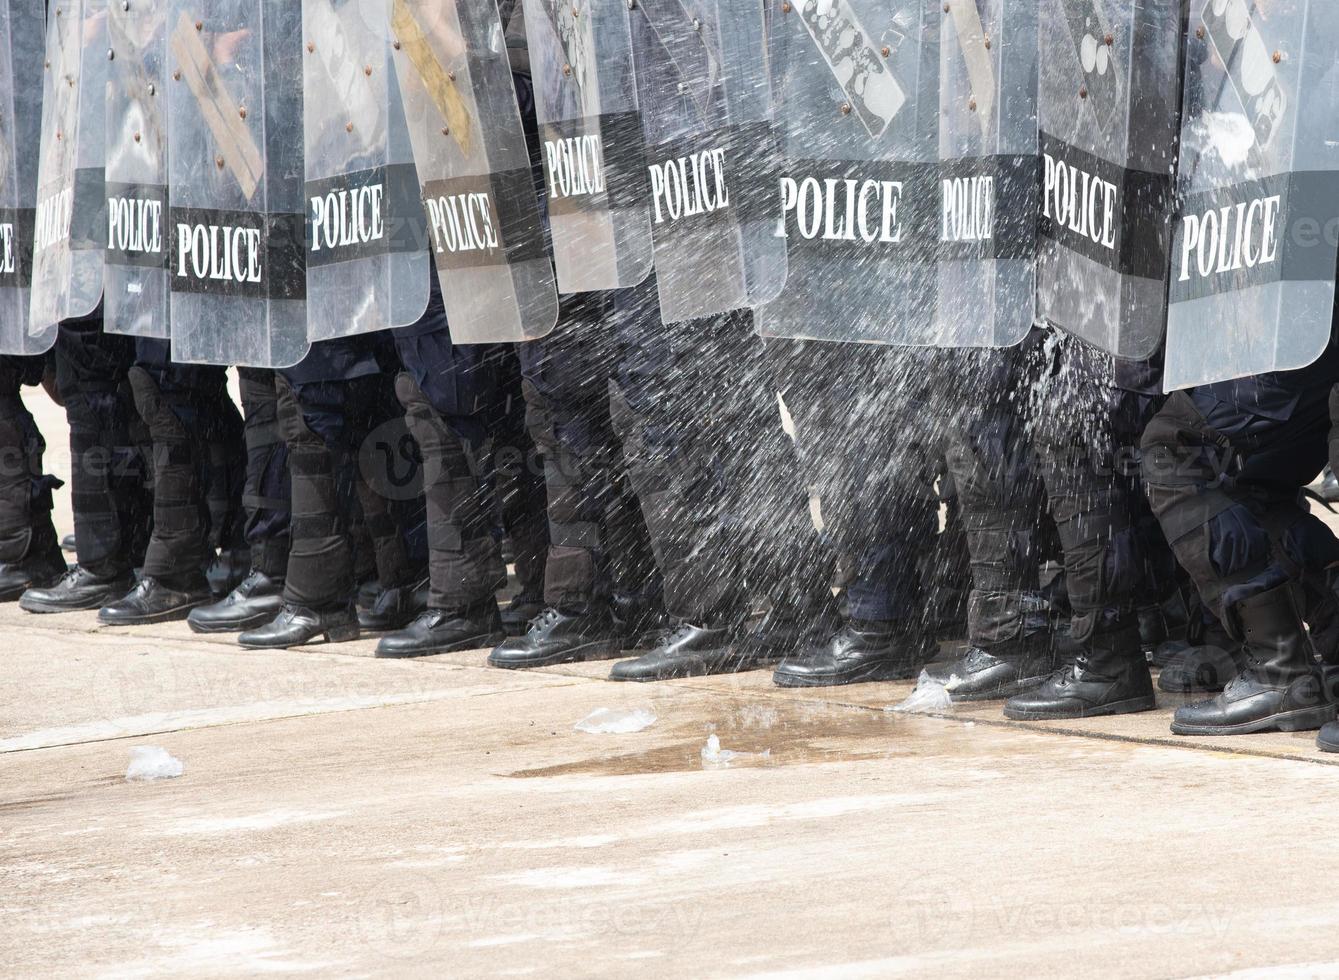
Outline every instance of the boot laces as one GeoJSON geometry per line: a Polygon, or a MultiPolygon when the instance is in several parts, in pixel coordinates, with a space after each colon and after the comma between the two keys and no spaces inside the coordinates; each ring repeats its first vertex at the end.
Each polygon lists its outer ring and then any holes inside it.
{"type": "Polygon", "coordinates": [[[530,620],[529,626],[529,630],[533,632],[545,629],[552,625],[556,622],[560,615],[557,609],[553,607],[545,607],[540,613],[530,620]]]}

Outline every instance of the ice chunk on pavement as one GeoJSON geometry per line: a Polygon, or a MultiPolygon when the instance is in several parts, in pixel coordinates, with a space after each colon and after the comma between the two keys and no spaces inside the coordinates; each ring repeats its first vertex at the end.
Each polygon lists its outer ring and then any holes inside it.
{"type": "Polygon", "coordinates": [[[574,730],[596,734],[624,734],[638,732],[647,728],[657,721],[656,713],[650,708],[643,707],[626,710],[622,709],[600,708],[593,711],[574,726],[574,730]]]}
{"type": "Polygon", "coordinates": [[[933,713],[949,710],[952,706],[951,698],[945,685],[931,678],[926,671],[922,670],[915,688],[905,700],[899,704],[891,707],[887,710],[904,713],[933,713]]]}
{"type": "Polygon", "coordinates": [[[754,758],[770,758],[770,749],[759,753],[736,751],[721,748],[718,736],[713,732],[701,750],[701,758],[704,764],[727,764],[735,759],[754,758]]]}
{"type": "Polygon", "coordinates": [[[138,746],[131,749],[131,760],[125,775],[126,781],[145,781],[180,777],[184,770],[183,763],[161,747],[153,746],[138,746]]]}

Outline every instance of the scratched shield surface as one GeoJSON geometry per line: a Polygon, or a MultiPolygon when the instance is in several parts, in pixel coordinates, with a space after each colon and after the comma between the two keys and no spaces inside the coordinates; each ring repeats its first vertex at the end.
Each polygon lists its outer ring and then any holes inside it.
{"type": "Polygon", "coordinates": [[[916,0],[774,0],[767,9],[770,65],[781,161],[782,232],[788,248],[788,275],[781,295],[756,309],[757,328],[764,336],[892,344],[929,345],[935,344],[938,187],[936,138],[939,82],[938,47],[939,6],[916,0]]]}
{"type": "Polygon", "coordinates": [[[781,166],[767,56],[765,9],[754,0],[638,0],[630,13],[637,94],[641,116],[658,293],[662,319],[675,322],[763,304],[777,297],[786,282],[786,241],[778,232],[782,214],[778,188],[781,166]]]}
{"type": "Polygon", "coordinates": [[[568,293],[628,287],[643,281],[652,269],[652,245],[649,208],[643,162],[641,125],[634,76],[627,0],[594,0],[578,5],[562,0],[524,0],[524,20],[540,135],[546,200],[559,292],[568,293]]]}
{"type": "Polygon", "coordinates": [[[459,3],[454,0],[391,0],[394,57],[427,223],[430,249],[439,274],[452,339],[458,343],[512,342],[538,338],[551,332],[557,320],[557,292],[542,211],[526,145],[508,53],[505,28],[493,3],[459,3]]]}
{"type": "Polygon", "coordinates": [[[1034,323],[1036,307],[1036,234],[1040,169],[1037,147],[1038,26],[1036,0],[956,0],[942,19],[940,34],[940,189],[938,285],[939,289],[935,336],[940,346],[1007,346],[1022,341],[1034,323]]]}
{"type": "Polygon", "coordinates": [[[303,121],[301,4],[247,0],[172,0],[167,18],[170,223],[173,235],[169,260],[173,359],[183,362],[284,368],[297,363],[308,351],[304,251],[303,121]]]}
{"type": "Polygon", "coordinates": [[[43,79],[43,117],[40,142],[29,331],[41,338],[62,320],[88,316],[102,299],[105,237],[104,184],[106,71],[108,66],[105,4],[90,0],[57,0],[50,5],[43,79]]]}
{"type": "Polygon", "coordinates": [[[1039,317],[1118,357],[1141,358],[1152,354],[1162,341],[1166,319],[1167,273],[1180,95],[1181,0],[1041,0],[1038,106],[1042,183],[1037,262],[1039,317]]]}
{"type": "Polygon", "coordinates": [[[413,323],[422,317],[429,299],[429,266],[426,229],[408,128],[393,65],[388,2],[382,0],[303,0],[304,155],[306,182],[308,336],[313,341],[371,332],[413,323]]]}
{"type": "Polygon", "coordinates": [[[1329,341],[1333,314],[1336,244],[1339,240],[1339,145],[1333,123],[1339,116],[1339,5],[1305,0],[1193,0],[1186,46],[1186,72],[1176,225],[1172,249],[1165,382],[1170,390],[1271,371],[1302,368],[1320,356],[1329,341]]]}
{"type": "Polygon", "coordinates": [[[168,0],[140,0],[134,3],[107,4],[109,54],[106,108],[106,184],[107,242],[104,276],[104,327],[108,332],[160,339],[170,337],[170,286],[168,276],[168,249],[171,240],[167,194],[167,104],[166,76],[168,0]]]}
{"type": "Polygon", "coordinates": [[[38,177],[38,158],[30,149],[40,142],[42,86],[35,83],[43,71],[45,39],[43,0],[3,0],[0,4],[0,354],[22,355],[43,353],[53,345],[56,333],[54,327],[35,335],[28,330],[32,265],[32,249],[38,177]]]}

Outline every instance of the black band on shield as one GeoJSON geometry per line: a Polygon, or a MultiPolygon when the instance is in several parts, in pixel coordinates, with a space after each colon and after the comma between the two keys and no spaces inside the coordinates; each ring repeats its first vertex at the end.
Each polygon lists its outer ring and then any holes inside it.
{"type": "Polygon", "coordinates": [[[305,183],[307,265],[314,268],[382,255],[417,252],[424,247],[426,231],[415,166],[411,164],[392,164],[305,183]],[[348,234],[339,209],[346,209],[346,215],[363,221],[365,232],[373,216],[365,214],[367,202],[372,200],[371,193],[375,193],[377,237],[348,234]],[[336,231],[333,245],[329,233],[336,231]],[[314,241],[313,236],[320,234],[321,241],[314,241]],[[321,211],[318,228],[317,208],[321,211]]]}
{"type": "Polygon", "coordinates": [[[150,268],[167,268],[169,255],[168,246],[171,236],[168,190],[165,186],[109,182],[105,185],[107,228],[106,264],[150,268]],[[151,248],[155,231],[155,220],[159,246],[156,252],[151,248]],[[120,243],[127,240],[139,246],[122,248],[120,243]],[[121,229],[126,222],[135,223],[138,227],[121,229]],[[122,208],[122,215],[114,214],[116,208],[122,208]],[[116,233],[123,230],[125,235],[116,233]]]}
{"type": "Polygon", "coordinates": [[[548,258],[546,236],[536,198],[533,173],[526,168],[489,174],[467,176],[428,182],[422,188],[423,203],[427,216],[430,245],[441,269],[461,269],[506,265],[548,258]]]}
{"type": "Polygon", "coordinates": [[[288,213],[270,214],[173,207],[171,211],[170,281],[173,292],[203,293],[272,300],[306,299],[305,215],[288,213]]]}
{"type": "Polygon", "coordinates": [[[0,209],[0,288],[28,288],[31,282],[33,259],[33,241],[36,211],[30,208],[17,209],[0,209]]]}
{"type": "Polygon", "coordinates": [[[102,249],[106,247],[106,204],[104,170],[99,168],[82,168],[75,171],[73,203],[69,230],[71,251],[102,249]]]}
{"type": "Polygon", "coordinates": [[[947,260],[1026,260],[1035,257],[1038,204],[1041,188],[1041,159],[1033,155],[997,155],[977,158],[969,157],[940,163],[939,218],[940,257],[947,260]],[[966,184],[966,195],[983,192],[978,181],[990,177],[989,236],[967,241],[945,233],[945,224],[952,224],[956,217],[944,197],[966,184]]]}
{"type": "Polygon", "coordinates": [[[641,208],[646,206],[646,178],[640,115],[636,113],[610,113],[597,116],[543,123],[540,130],[549,213],[553,215],[641,208]],[[588,183],[589,176],[580,155],[588,150],[590,137],[598,137],[600,157],[598,165],[603,188],[599,193],[590,193],[573,185],[588,183]],[[554,174],[552,154],[569,153],[560,163],[567,171],[560,175],[554,174]],[[574,190],[563,195],[560,177],[574,190]],[[554,192],[554,182],[559,183],[559,193],[554,192]]]}

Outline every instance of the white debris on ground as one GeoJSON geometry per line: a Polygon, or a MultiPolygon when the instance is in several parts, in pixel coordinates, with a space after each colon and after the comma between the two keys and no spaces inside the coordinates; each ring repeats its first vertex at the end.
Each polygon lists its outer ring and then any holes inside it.
{"type": "Polygon", "coordinates": [[[760,753],[737,751],[721,748],[718,736],[713,732],[700,752],[703,765],[711,765],[726,764],[738,759],[754,758],[765,759],[770,757],[770,748],[760,753]]]}
{"type": "Polygon", "coordinates": [[[138,746],[131,749],[130,763],[125,775],[126,781],[146,781],[181,777],[184,771],[183,763],[159,746],[138,746]]]}
{"type": "Polygon", "coordinates": [[[903,713],[932,713],[950,710],[952,706],[951,697],[945,685],[933,679],[923,670],[919,677],[915,688],[904,701],[885,710],[903,713]]]}
{"type": "Polygon", "coordinates": [[[574,725],[574,730],[595,734],[625,734],[639,732],[649,727],[657,721],[657,716],[652,709],[645,707],[631,709],[598,708],[574,725]]]}

